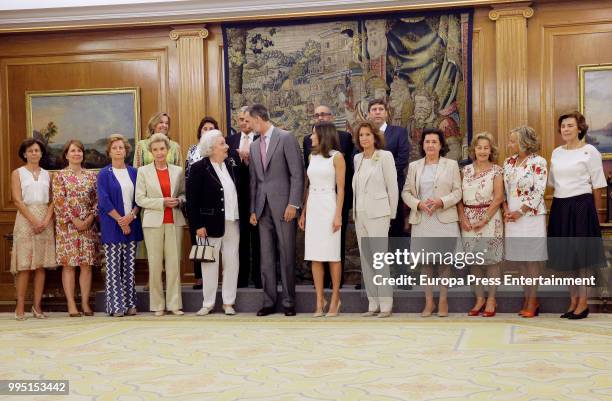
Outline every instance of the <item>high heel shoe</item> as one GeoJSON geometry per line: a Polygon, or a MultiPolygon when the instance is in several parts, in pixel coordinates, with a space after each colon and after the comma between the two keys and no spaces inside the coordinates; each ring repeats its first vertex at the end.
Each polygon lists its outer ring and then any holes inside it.
{"type": "Polygon", "coordinates": [[[36,319],[44,319],[48,318],[48,315],[45,313],[41,311],[41,313],[38,313],[35,308],[36,307],[32,306],[31,311],[33,315],[36,319]]]}
{"type": "Polygon", "coordinates": [[[480,309],[473,309],[468,312],[468,316],[477,316],[483,313],[485,308],[485,304],[483,304],[480,309]]]}
{"type": "Polygon", "coordinates": [[[570,319],[568,318],[574,314],[575,307],[574,309],[570,310],[569,310],[560,316],[558,316],[562,319],[570,319]]]}
{"type": "Polygon", "coordinates": [[[325,316],[328,317],[337,317],[340,313],[341,303],[340,299],[338,302],[338,306],[337,307],[336,312],[329,312],[329,310],[325,316]]]}
{"type": "Polygon", "coordinates": [[[25,314],[19,315],[15,312],[14,317],[16,321],[23,321],[27,320],[27,316],[26,318],[25,314]]]}
{"type": "Polygon", "coordinates": [[[485,310],[482,314],[482,317],[494,317],[496,314],[496,310],[497,306],[496,304],[493,310],[494,311],[489,312],[485,310]]]}
{"type": "Polygon", "coordinates": [[[427,311],[423,310],[421,314],[421,317],[425,318],[426,317],[431,317],[433,313],[434,313],[436,309],[436,305],[434,303],[433,309],[432,307],[431,311],[427,311]]]}
{"type": "Polygon", "coordinates": [[[325,316],[324,315],[324,311],[327,306],[328,303],[327,300],[324,300],[323,306],[321,310],[319,311],[315,311],[312,316],[313,318],[317,318],[325,316]]]}
{"type": "Polygon", "coordinates": [[[587,308],[578,314],[575,314],[573,311],[571,315],[571,316],[568,317],[569,320],[579,320],[588,317],[589,313],[589,308],[587,308]]]}
{"type": "Polygon", "coordinates": [[[538,304],[535,309],[536,310],[532,311],[528,309],[523,311],[522,317],[525,318],[532,318],[538,316],[539,314],[540,305],[538,304]]]}

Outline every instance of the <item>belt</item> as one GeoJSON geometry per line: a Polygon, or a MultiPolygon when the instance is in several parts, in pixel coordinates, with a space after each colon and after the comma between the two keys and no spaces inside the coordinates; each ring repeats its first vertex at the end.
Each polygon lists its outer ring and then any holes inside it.
{"type": "Polygon", "coordinates": [[[464,205],[465,208],[473,208],[475,209],[486,208],[490,207],[490,204],[483,204],[479,205],[464,205]]]}
{"type": "Polygon", "coordinates": [[[318,193],[326,193],[335,192],[335,188],[331,187],[310,187],[309,190],[309,192],[318,193]]]}

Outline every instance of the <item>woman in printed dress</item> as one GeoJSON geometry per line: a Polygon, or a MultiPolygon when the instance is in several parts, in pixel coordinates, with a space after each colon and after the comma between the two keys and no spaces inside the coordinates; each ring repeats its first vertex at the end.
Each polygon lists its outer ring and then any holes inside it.
{"type": "Polygon", "coordinates": [[[69,140],[64,147],[62,157],[69,164],[66,168],[56,173],[53,179],[53,200],[56,219],[56,243],[57,263],[63,266],[62,275],[62,282],[68,306],[68,312],[71,317],[77,317],[81,315],[77,308],[74,297],[75,287],[75,268],[80,266],[79,282],[80,286],[83,314],[87,316],[93,316],[93,312],[89,304],[92,276],[92,265],[98,265],[99,259],[99,237],[97,228],[94,223],[97,216],[97,194],[96,189],[97,181],[96,172],[83,169],[84,155],[84,146],[79,140],[69,140]]]}
{"type": "Polygon", "coordinates": [[[500,265],[503,255],[503,224],[500,207],[504,199],[503,171],[496,163],[498,152],[493,136],[487,131],[476,135],[473,139],[469,151],[473,164],[467,166],[463,169],[462,186],[463,199],[458,205],[461,223],[464,251],[475,253],[484,252],[484,264],[470,267],[471,273],[481,279],[487,278],[490,283],[487,287],[487,296],[485,300],[484,285],[479,283],[473,286],[476,297],[475,306],[468,312],[469,316],[493,317],[496,313],[496,286],[493,281],[501,277],[500,265]]]}
{"type": "MultiPolygon", "coordinates": [[[[544,198],[547,181],[547,163],[545,159],[537,154],[540,147],[538,138],[532,127],[522,126],[511,131],[508,140],[508,151],[511,156],[503,164],[506,201],[503,206],[505,226],[505,259],[509,266],[518,265],[521,276],[531,278],[539,276],[543,261],[547,261],[546,220],[546,207],[544,198]]],[[[537,286],[524,286],[524,300],[519,315],[528,318],[536,317],[540,311],[537,299],[537,286]]]]}

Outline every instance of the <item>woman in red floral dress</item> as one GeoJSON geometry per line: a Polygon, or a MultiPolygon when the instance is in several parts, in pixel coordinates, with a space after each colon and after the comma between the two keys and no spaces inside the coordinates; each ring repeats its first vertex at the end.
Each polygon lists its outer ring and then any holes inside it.
{"type": "Polygon", "coordinates": [[[53,197],[56,219],[56,251],[58,264],[63,265],[62,280],[68,306],[68,312],[71,317],[81,316],[74,300],[75,284],[75,268],[80,267],[79,283],[80,287],[83,313],[87,316],[93,316],[93,312],[89,304],[89,298],[91,289],[92,273],[91,269],[93,265],[98,265],[99,249],[99,240],[98,231],[94,223],[97,213],[96,175],[95,171],[88,171],[82,167],[84,156],[84,146],[79,140],[70,140],[65,144],[62,156],[69,164],[66,168],[56,173],[53,179],[53,197]]]}

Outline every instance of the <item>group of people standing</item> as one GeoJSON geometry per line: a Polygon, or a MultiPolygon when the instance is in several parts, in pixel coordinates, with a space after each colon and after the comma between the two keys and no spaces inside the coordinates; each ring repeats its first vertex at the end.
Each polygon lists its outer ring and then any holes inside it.
{"type": "MultiPolygon", "coordinates": [[[[233,315],[237,288],[252,283],[263,290],[263,304],[257,316],[275,314],[279,303],[287,317],[295,315],[296,228],[305,230],[305,260],[310,261],[316,292],[315,317],[339,315],[345,238],[350,208],[353,212],[369,306],[364,316],[391,317],[393,302],[392,288],[372,285],[372,244],[367,239],[405,236],[404,211],[410,208],[411,248],[421,250],[418,238],[445,237],[463,238],[464,247],[477,247],[478,239],[486,239],[489,250],[486,265],[472,268],[480,276],[498,277],[502,259],[519,262],[524,275],[537,275],[542,262],[553,258],[544,241],[521,248],[507,238],[546,238],[544,194],[547,182],[555,188],[548,235],[562,237],[601,237],[593,194],[606,185],[600,155],[594,147],[581,142],[588,129],[581,114],[573,113],[559,117],[559,131],[566,144],[554,150],[549,175],[546,161],[538,155],[538,138],[530,127],[520,127],[508,134],[509,156],[502,167],[496,165],[497,150],[493,136],[487,133],[475,134],[469,151],[473,163],[460,170],[457,162],[444,157],[448,149],[443,131],[425,128],[418,144],[422,158],[409,164],[410,146],[405,128],[387,125],[388,111],[385,101],[377,98],[369,103],[368,121],[360,122],[352,134],[336,130],[332,111],[324,105],[315,109],[312,133],[304,138],[303,154],[295,136],[273,125],[266,107],[258,104],[242,108],[238,116],[240,131],[226,138],[213,118],[204,117],[197,130],[198,144],[190,147],[183,171],[180,145],[169,138],[170,118],[165,112],[153,116],[148,125],[149,137],[136,143],[133,167],[124,162],[132,147],[124,137],[115,133],[108,138],[106,151],[112,162],[97,173],[83,168],[85,148],[77,139],[67,142],[62,153],[68,167],[51,175],[39,165],[47,150],[39,139],[26,139],[19,148],[19,156],[26,164],[12,173],[12,195],[18,210],[15,225],[11,269],[17,276],[17,320],[25,319],[24,303],[30,272],[35,270],[33,316],[45,319],[41,306],[45,267],[62,266],[62,279],[70,316],[81,316],[75,301],[75,268],[80,268],[79,281],[83,315],[93,315],[89,302],[92,266],[100,265],[100,245],[106,261],[106,312],[112,316],[136,315],[135,267],[137,243],[144,238],[149,268],[150,309],[157,317],[169,313],[182,316],[180,270],[183,230],[188,223],[192,244],[209,243],[214,249],[214,262],[195,262],[196,285],[203,290],[203,304],[197,315],[207,315],[214,310],[218,281],[220,256],[223,260],[222,297],[224,314],[233,315]],[[331,300],[325,299],[326,264],[332,289],[331,300]],[[280,273],[282,291],[279,298],[277,287],[277,268],[280,273]],[[166,271],[165,295],[161,272],[166,271]]],[[[495,316],[495,286],[488,286],[486,299],[483,286],[475,286],[476,302],[469,315],[495,316]]],[[[571,288],[571,305],[564,317],[581,318],[588,314],[586,288],[571,288]]],[[[535,288],[526,288],[522,316],[533,317],[539,313],[535,288]]],[[[563,260],[583,269],[601,262],[596,253],[588,261],[566,253],[563,260]]],[[[426,286],[423,316],[431,316],[435,309],[433,287],[426,286]]],[[[422,266],[424,275],[450,276],[450,266],[422,266]]],[[[447,287],[439,291],[438,316],[448,316],[447,287]]]]}

